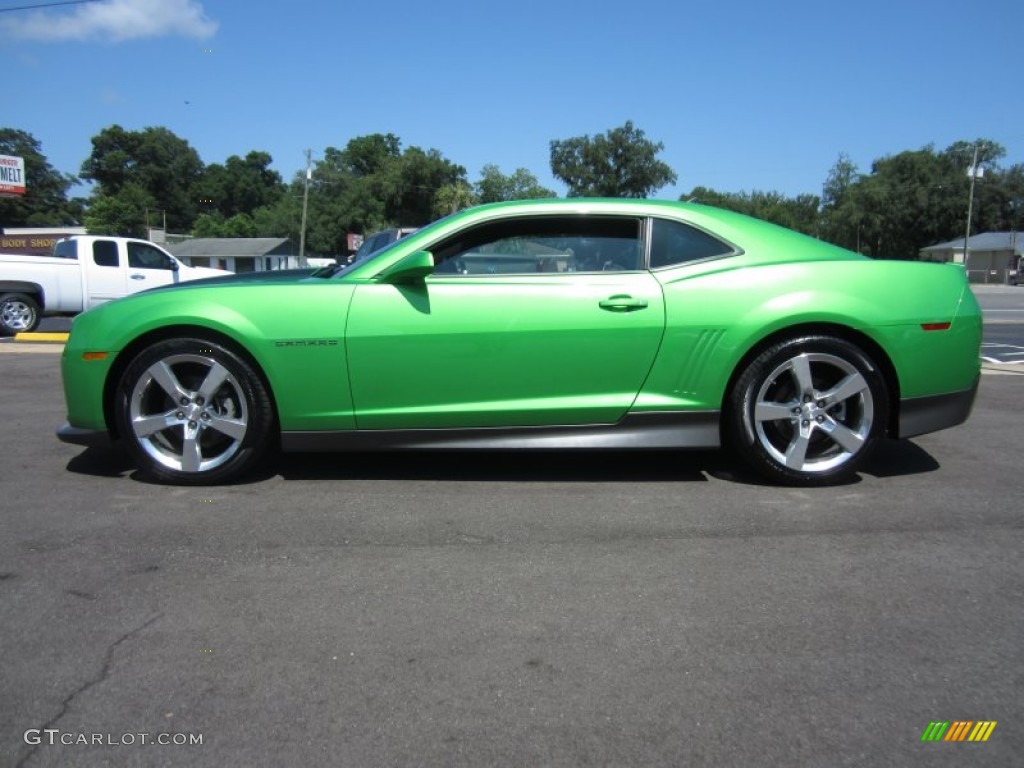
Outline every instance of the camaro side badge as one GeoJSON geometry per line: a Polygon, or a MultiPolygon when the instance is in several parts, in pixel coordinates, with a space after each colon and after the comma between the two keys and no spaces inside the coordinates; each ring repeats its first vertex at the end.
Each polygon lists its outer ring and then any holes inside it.
{"type": "Polygon", "coordinates": [[[338,345],[338,339],[314,339],[312,340],[276,340],[274,343],[276,347],[304,347],[327,346],[334,346],[338,345]]]}

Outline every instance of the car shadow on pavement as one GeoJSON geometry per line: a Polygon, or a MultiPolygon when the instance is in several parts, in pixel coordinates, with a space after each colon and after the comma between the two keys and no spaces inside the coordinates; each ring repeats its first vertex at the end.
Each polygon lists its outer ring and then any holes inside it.
{"type": "Polygon", "coordinates": [[[127,453],[115,447],[113,448],[88,448],[73,458],[67,463],[66,468],[69,472],[100,477],[123,477],[137,473],[135,467],[127,453]]]}
{"type": "MultiPolygon", "coordinates": [[[[228,485],[251,485],[279,476],[286,480],[311,481],[356,480],[528,481],[537,482],[705,482],[710,478],[743,485],[773,485],[747,469],[725,451],[533,451],[414,451],[379,453],[274,454],[260,469],[228,485]]],[[[860,472],[878,478],[927,473],[941,468],[938,462],[924,449],[908,440],[883,441],[860,472]]],[[[151,482],[136,470],[128,454],[116,448],[88,448],[66,464],[68,472],[99,477],[127,477],[142,483],[151,482]]],[[[861,482],[856,475],[849,484],[861,482]]]]}
{"type": "Polygon", "coordinates": [[[862,468],[861,472],[879,478],[893,477],[929,473],[940,469],[941,465],[931,454],[910,440],[885,440],[878,445],[874,453],[862,468]]]}
{"type": "Polygon", "coordinates": [[[718,452],[640,451],[518,451],[412,451],[381,453],[284,454],[279,456],[266,468],[264,477],[278,475],[287,480],[319,480],[352,479],[484,481],[587,482],[691,482],[708,480],[703,471],[711,464],[721,464],[718,452]]]}

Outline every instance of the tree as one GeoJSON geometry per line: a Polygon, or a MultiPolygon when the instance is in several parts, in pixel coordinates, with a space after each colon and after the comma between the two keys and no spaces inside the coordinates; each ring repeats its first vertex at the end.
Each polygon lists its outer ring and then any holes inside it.
{"type": "Polygon", "coordinates": [[[459,180],[454,183],[445,186],[438,190],[435,196],[435,216],[439,217],[455,213],[476,204],[478,199],[472,187],[464,180],[459,180]]]}
{"type": "Polygon", "coordinates": [[[212,238],[223,237],[224,217],[218,212],[201,213],[196,219],[193,227],[191,233],[194,238],[212,238]]]}
{"type": "Polygon", "coordinates": [[[657,159],[657,155],[664,147],[662,143],[649,141],[642,130],[634,127],[630,120],[625,125],[592,138],[588,135],[550,142],[550,157],[552,173],[569,186],[569,197],[591,196],[644,198],[663,186],[676,182],[677,176],[669,166],[657,159]]]}
{"type": "Polygon", "coordinates": [[[447,160],[437,149],[422,150],[418,147],[410,147],[405,150],[397,163],[390,165],[384,183],[386,217],[397,226],[423,226],[435,218],[435,199],[439,191],[448,186],[466,182],[466,169],[447,160]]]}
{"type": "Polygon", "coordinates": [[[391,164],[399,159],[401,155],[401,140],[392,133],[387,134],[372,134],[353,138],[347,144],[343,155],[340,159],[344,167],[356,177],[366,177],[384,173],[391,164]]]}
{"type": "Polygon", "coordinates": [[[12,128],[0,128],[0,154],[22,157],[25,163],[26,195],[10,198],[0,198],[0,226],[14,227],[23,226],[49,226],[74,224],[80,221],[81,206],[79,201],[67,201],[67,190],[78,181],[74,176],[61,173],[53,168],[43,153],[40,142],[30,133],[12,128]]]}
{"type": "Polygon", "coordinates": [[[517,168],[510,177],[502,173],[497,165],[487,164],[481,169],[481,178],[475,183],[476,196],[479,203],[489,203],[513,200],[549,198],[558,197],[555,192],[540,185],[536,177],[525,168],[517,168]]]}
{"type": "Polygon", "coordinates": [[[141,131],[126,131],[117,124],[104,129],[92,139],[93,149],[81,169],[82,177],[97,181],[98,187],[94,196],[94,203],[106,197],[117,197],[130,185],[145,193],[152,208],[166,218],[168,227],[180,231],[190,231],[197,212],[196,185],[201,178],[204,166],[197,152],[183,139],[164,127],[148,127],[141,131]]]}
{"type": "Polygon", "coordinates": [[[830,242],[847,248],[859,250],[861,229],[866,219],[865,212],[858,207],[854,188],[861,178],[856,165],[847,155],[841,153],[830,171],[823,187],[822,202],[822,236],[830,242]]]}
{"type": "Polygon", "coordinates": [[[821,201],[816,195],[804,194],[789,198],[777,191],[768,192],[760,191],[733,193],[723,193],[703,187],[697,187],[680,198],[735,211],[807,234],[816,235],[819,228],[819,212],[821,201]]]}
{"type": "Polygon", "coordinates": [[[206,213],[216,209],[226,220],[238,214],[251,215],[258,208],[275,203],[284,192],[285,186],[279,174],[269,168],[273,158],[268,152],[250,151],[244,159],[236,155],[230,156],[224,164],[209,164],[205,169],[193,195],[206,213]]]}
{"type": "MultiPolygon", "coordinates": [[[[969,181],[965,171],[973,158],[973,143],[957,142],[939,153],[930,144],[918,150],[908,150],[873,161],[871,173],[858,179],[849,187],[847,199],[838,211],[830,211],[830,216],[849,221],[856,220],[861,244],[875,258],[916,259],[922,247],[962,236],[965,226],[969,181]]],[[[979,165],[983,157],[991,170],[1004,151],[997,143],[980,140],[979,165]]],[[[976,217],[983,218],[995,202],[980,188],[976,196],[976,217]]]]}
{"type": "MultiPolygon", "coordinates": [[[[374,134],[352,138],[343,150],[331,146],[324,150],[323,159],[316,162],[313,169],[307,220],[307,247],[311,253],[338,254],[346,251],[346,235],[350,232],[365,234],[392,226],[420,226],[429,222],[440,212],[449,212],[452,206],[461,207],[468,199],[464,168],[449,161],[437,150],[412,147],[402,151],[400,139],[392,134],[374,134]]],[[[291,194],[300,196],[305,177],[296,177],[291,194]]]]}
{"type": "Polygon", "coordinates": [[[133,184],[124,185],[117,195],[101,196],[94,199],[86,212],[84,223],[89,233],[97,235],[108,235],[144,238],[148,236],[146,210],[152,207],[152,201],[145,190],[133,184]]]}

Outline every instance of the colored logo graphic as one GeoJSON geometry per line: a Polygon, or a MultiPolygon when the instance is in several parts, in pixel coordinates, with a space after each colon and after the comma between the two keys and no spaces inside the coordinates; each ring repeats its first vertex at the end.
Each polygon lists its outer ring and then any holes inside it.
{"type": "Polygon", "coordinates": [[[976,742],[988,741],[998,721],[931,721],[921,737],[921,741],[931,742],[944,741],[961,742],[965,741],[976,742]]]}

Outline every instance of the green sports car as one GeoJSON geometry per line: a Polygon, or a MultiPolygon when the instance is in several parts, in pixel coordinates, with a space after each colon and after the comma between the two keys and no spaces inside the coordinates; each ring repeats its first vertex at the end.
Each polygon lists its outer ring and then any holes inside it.
{"type": "Polygon", "coordinates": [[[422,449],[667,449],[728,447],[754,469],[776,482],[815,486],[848,480],[880,438],[918,435],[959,424],[968,417],[979,379],[980,311],[961,266],[874,260],[748,217],[700,205],[655,201],[570,199],[489,204],[446,217],[353,265],[301,274],[262,273],[187,283],[114,301],[77,317],[61,362],[69,421],[57,435],[70,444],[122,441],[146,476],[168,483],[214,484],[242,477],[275,446],[288,451],[422,449]]]}

